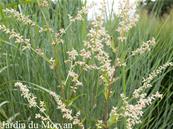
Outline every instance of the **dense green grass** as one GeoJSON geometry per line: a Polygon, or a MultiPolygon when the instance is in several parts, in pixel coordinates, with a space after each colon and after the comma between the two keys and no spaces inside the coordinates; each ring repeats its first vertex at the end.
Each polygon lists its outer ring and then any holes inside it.
{"type": "MultiPolygon", "coordinates": [[[[12,117],[16,120],[19,120],[25,122],[29,122],[30,120],[37,121],[34,117],[38,110],[34,109],[30,110],[25,100],[20,95],[19,91],[14,86],[14,82],[21,81],[28,85],[31,91],[37,96],[38,100],[45,100],[47,112],[54,122],[63,122],[62,116],[58,110],[56,110],[56,105],[52,98],[46,93],[44,89],[52,90],[61,96],[65,103],[75,111],[73,112],[81,111],[81,117],[87,129],[94,129],[96,120],[104,118],[104,98],[103,94],[104,90],[100,85],[98,73],[94,72],[82,73],[81,79],[84,83],[84,86],[79,89],[76,95],[71,93],[69,88],[70,84],[67,85],[64,90],[65,94],[59,86],[66,76],[69,68],[64,62],[67,58],[66,52],[74,48],[78,50],[83,49],[83,41],[86,40],[86,36],[90,25],[86,17],[83,21],[74,23],[69,27],[67,33],[63,36],[64,44],[56,46],[52,50],[51,43],[51,35],[49,32],[39,33],[37,28],[32,28],[22,24],[11,18],[8,18],[1,10],[6,7],[10,7],[21,10],[23,14],[27,15],[40,26],[46,26],[48,25],[56,31],[61,28],[65,28],[69,25],[68,14],[75,15],[77,11],[81,8],[82,3],[77,0],[70,2],[66,0],[61,1],[55,6],[53,5],[49,8],[40,8],[34,3],[36,2],[26,3],[21,2],[20,4],[16,2],[8,3],[2,0],[0,3],[0,24],[4,24],[10,28],[12,28],[17,32],[30,39],[33,49],[42,48],[48,57],[56,57],[59,64],[55,70],[50,69],[49,64],[39,56],[31,50],[22,51],[22,47],[19,45],[14,43],[14,40],[9,40],[7,35],[1,32],[0,33],[0,121],[5,121],[12,117]]],[[[136,27],[131,30],[128,34],[128,39],[125,45],[125,54],[139,47],[143,41],[147,41],[152,37],[156,37],[157,45],[151,52],[129,59],[127,63],[127,70],[122,73],[121,70],[116,73],[121,77],[113,86],[113,98],[110,100],[109,111],[113,105],[115,105],[120,102],[120,95],[123,91],[122,82],[122,76],[126,76],[126,88],[127,96],[131,96],[132,92],[139,87],[143,77],[145,77],[153,70],[168,61],[172,61],[173,53],[173,41],[172,32],[173,25],[172,21],[173,15],[167,16],[163,18],[156,18],[152,16],[148,16],[143,12],[140,13],[141,17],[136,27]]],[[[173,99],[172,73],[172,69],[167,69],[167,71],[156,79],[153,82],[154,87],[148,91],[148,95],[155,91],[160,91],[164,96],[162,100],[159,100],[146,109],[140,125],[135,128],[148,129],[173,129],[173,104],[172,97],[173,99]]],[[[118,44],[116,28],[118,24],[116,17],[113,21],[106,21],[105,25],[108,32],[111,36],[113,45],[117,46],[118,44]]],[[[110,52],[112,61],[116,58],[116,53],[110,52]]],[[[121,129],[125,128],[121,124],[121,123],[117,126],[121,129]]],[[[79,72],[82,69],[75,69],[79,72]]]]}

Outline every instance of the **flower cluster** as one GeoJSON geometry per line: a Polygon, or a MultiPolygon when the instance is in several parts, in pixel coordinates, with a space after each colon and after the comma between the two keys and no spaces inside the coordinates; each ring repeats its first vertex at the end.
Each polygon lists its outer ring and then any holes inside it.
{"type": "MultiPolygon", "coordinates": [[[[7,8],[3,10],[7,15],[8,16],[14,18],[16,18],[14,19],[24,24],[25,25],[29,25],[33,27],[34,25],[34,27],[38,27],[39,33],[48,32],[52,33],[53,34],[52,45],[55,45],[61,43],[63,44],[64,42],[65,41],[61,38],[62,36],[65,32],[66,31],[62,28],[57,32],[55,32],[52,28],[47,25],[43,26],[44,27],[40,26],[33,21],[27,16],[26,16],[23,14],[13,9],[9,9],[7,8]]],[[[48,6],[48,2],[47,0],[43,0],[43,1],[39,3],[41,7],[46,7],[48,6]]],[[[78,15],[82,13],[82,10],[81,12],[80,10],[78,15]]],[[[26,47],[25,48],[25,49],[30,47],[28,46],[26,47]]],[[[84,13],[84,8],[83,11],[84,13]]]]}
{"type": "Polygon", "coordinates": [[[79,86],[83,86],[82,82],[79,81],[79,75],[73,71],[69,71],[68,75],[69,73],[69,77],[73,78],[72,79],[72,81],[74,84],[75,85],[71,86],[71,88],[75,94],[78,87],[79,86]]]}
{"type": "Polygon", "coordinates": [[[45,112],[46,111],[45,106],[45,105],[44,101],[40,101],[40,110],[41,112],[45,112]]]}
{"type": "MultiPolygon", "coordinates": [[[[30,16],[25,16],[25,15],[19,12],[14,9],[9,9],[7,8],[3,10],[7,15],[9,17],[11,17],[20,22],[24,24],[25,25],[29,25],[33,27],[33,26],[36,27],[36,25],[39,29],[39,33],[45,32],[49,32],[54,33],[54,30],[51,28],[47,26],[42,27],[38,25],[33,21],[28,17],[30,16]]],[[[41,3],[44,4],[44,3],[45,2],[41,3]]]]}
{"type": "Polygon", "coordinates": [[[70,61],[76,60],[77,55],[78,57],[78,53],[75,49],[71,49],[73,50],[67,52],[67,53],[69,56],[70,61]]]}
{"type": "Polygon", "coordinates": [[[119,25],[117,29],[118,33],[119,31],[119,36],[118,38],[120,42],[124,42],[126,39],[126,34],[131,28],[135,26],[137,21],[138,21],[139,17],[136,13],[133,13],[137,10],[135,9],[130,5],[129,0],[124,0],[120,1],[119,15],[118,13],[118,15],[120,19],[119,25]]]}
{"type": "Polygon", "coordinates": [[[165,63],[165,64],[161,66],[157,69],[150,73],[147,78],[144,78],[142,82],[143,82],[143,85],[137,89],[135,89],[135,91],[133,93],[133,97],[136,98],[141,98],[139,97],[144,96],[146,95],[141,93],[145,90],[145,89],[150,88],[152,87],[151,82],[154,78],[155,78],[165,70],[168,68],[166,67],[173,67],[173,63],[171,62],[167,62],[169,63],[165,63]]]}
{"type": "MultiPolygon", "coordinates": [[[[100,70],[103,73],[105,73],[108,77],[109,83],[112,80],[114,71],[114,67],[111,66],[111,62],[110,58],[108,54],[104,49],[105,45],[107,46],[111,46],[110,43],[110,37],[107,33],[105,29],[103,24],[104,24],[103,20],[101,16],[98,16],[96,20],[92,22],[92,27],[89,31],[88,35],[87,36],[89,40],[85,42],[86,51],[89,51],[94,58],[100,63],[100,66],[98,66],[100,70]]],[[[102,76],[103,74],[101,76],[102,81],[106,77],[102,76]]]]}
{"type": "Polygon", "coordinates": [[[40,105],[36,107],[40,108],[39,109],[40,113],[37,113],[35,116],[36,119],[42,119],[40,120],[47,122],[45,121],[49,121],[50,118],[48,118],[50,117],[45,114],[46,108],[44,101],[40,101],[40,105]],[[43,114],[43,115],[42,116],[42,114],[43,114]]]}
{"type": "Polygon", "coordinates": [[[151,82],[153,80],[160,74],[170,66],[171,67],[173,67],[173,63],[172,62],[168,62],[158,68],[149,74],[148,77],[143,79],[143,85],[137,89],[134,90],[132,98],[133,99],[137,102],[135,103],[131,103],[128,101],[128,97],[127,97],[123,94],[121,94],[121,96],[123,104],[119,109],[117,112],[117,108],[113,107],[113,108],[110,113],[108,123],[112,123],[110,124],[116,123],[117,119],[119,119],[119,116],[126,118],[126,128],[129,129],[133,129],[137,124],[141,123],[141,118],[143,115],[143,109],[144,109],[148,106],[152,104],[156,99],[160,99],[164,96],[157,91],[156,93],[152,93],[151,95],[147,95],[146,91],[147,89],[152,87],[151,82]]]}
{"type": "Polygon", "coordinates": [[[66,118],[68,120],[73,120],[72,114],[72,110],[67,109],[65,104],[61,101],[60,97],[54,92],[51,92],[50,94],[55,100],[57,104],[57,109],[58,107],[59,111],[60,109],[63,114],[63,118],[66,118]]]}
{"type": "Polygon", "coordinates": [[[79,125],[77,126],[82,127],[82,129],[83,129],[83,124],[81,122],[78,117],[79,117],[80,113],[77,113],[76,116],[73,117],[72,114],[72,110],[68,109],[65,104],[64,104],[60,98],[60,96],[59,96],[54,92],[50,92],[50,95],[53,97],[57,104],[57,108],[62,112],[63,116],[63,118],[64,118],[73,122],[74,125],[79,125]]]}
{"type": "Polygon", "coordinates": [[[27,98],[27,100],[29,104],[30,109],[32,107],[37,107],[36,97],[31,93],[30,92],[26,85],[25,85],[20,82],[16,82],[15,85],[15,87],[19,88],[19,89],[21,92],[21,96],[23,96],[26,100],[27,98]]]}
{"type": "Polygon", "coordinates": [[[70,22],[81,21],[83,20],[83,15],[86,15],[87,13],[87,9],[88,7],[83,6],[81,10],[78,11],[76,16],[72,17],[74,16],[68,15],[69,17],[70,22]]]}
{"type": "Polygon", "coordinates": [[[115,107],[113,106],[109,115],[109,118],[107,122],[108,126],[110,126],[116,123],[117,123],[117,122],[119,119],[120,113],[118,111],[117,107],[115,107]]]}
{"type": "Polygon", "coordinates": [[[86,15],[87,13],[87,8],[88,10],[89,6],[84,6],[80,9],[82,10],[79,10],[75,16],[71,16],[70,14],[68,15],[70,22],[68,26],[66,27],[68,28],[64,28],[58,29],[60,30],[56,33],[54,33],[55,40],[52,41],[52,45],[55,45],[60,43],[63,44],[64,42],[65,41],[61,38],[63,34],[65,34],[68,29],[72,24],[73,23],[77,21],[82,21],[83,19],[83,15],[86,15]]]}
{"type": "MultiPolygon", "coordinates": [[[[67,77],[70,75],[75,83],[73,90],[76,91],[77,86],[81,85],[83,84],[79,81],[78,80],[78,76],[74,71],[75,66],[81,66],[82,69],[86,71],[91,70],[98,70],[100,75],[100,78],[106,87],[107,86],[112,82],[113,82],[113,77],[115,69],[115,67],[110,64],[112,63],[108,53],[105,51],[105,47],[107,47],[111,48],[111,39],[104,26],[104,17],[103,15],[99,15],[96,19],[91,22],[91,29],[90,29],[88,34],[87,35],[87,39],[84,43],[85,48],[81,50],[78,53],[75,49],[71,49],[73,50],[66,53],[69,55],[69,59],[65,62],[71,62],[71,67],[69,73],[67,77]]],[[[102,13],[103,8],[100,8],[100,9],[102,13]]]]}
{"type": "Polygon", "coordinates": [[[26,45],[27,44],[31,44],[29,42],[31,41],[28,39],[26,39],[21,35],[13,30],[14,29],[11,30],[4,25],[0,25],[0,31],[4,32],[4,33],[9,35],[9,39],[15,38],[13,39],[15,39],[15,43],[22,43],[26,45]]]}
{"type": "Polygon", "coordinates": [[[91,59],[92,53],[91,52],[86,50],[87,49],[84,49],[80,50],[80,51],[78,55],[79,56],[83,59],[81,60],[75,61],[75,64],[73,65],[77,66],[77,65],[81,67],[82,67],[82,69],[86,71],[91,70],[98,69],[98,67],[94,64],[89,64],[88,65],[87,60],[91,60],[92,58],[91,59]]]}
{"type": "Polygon", "coordinates": [[[97,121],[96,125],[97,129],[102,129],[103,127],[103,121],[101,120],[97,120],[97,121]]]}
{"type": "Polygon", "coordinates": [[[90,58],[92,55],[92,58],[96,59],[99,63],[99,65],[95,65],[97,66],[93,68],[99,69],[101,72],[100,78],[105,82],[107,83],[107,81],[110,82],[112,81],[114,72],[114,67],[111,66],[111,62],[110,58],[108,54],[105,50],[105,46],[107,46],[111,48],[111,39],[109,35],[105,29],[104,24],[104,14],[102,14],[106,11],[104,11],[105,3],[106,2],[102,1],[102,5],[99,9],[100,13],[96,18],[96,19],[91,22],[91,30],[90,28],[88,35],[87,33],[87,38],[88,40],[84,42],[85,50],[83,50],[81,51],[86,53],[80,55],[85,59],[87,54],[87,58],[90,58]]]}
{"type": "Polygon", "coordinates": [[[152,38],[152,39],[146,42],[143,42],[142,46],[139,48],[133,51],[132,52],[132,56],[134,56],[140,54],[140,55],[147,52],[151,50],[151,47],[155,46],[156,44],[155,38],[152,38]]]}
{"type": "MultiPolygon", "coordinates": [[[[72,49],[72,51],[67,52],[69,56],[69,60],[66,61],[71,62],[75,61],[75,64],[72,66],[78,65],[82,66],[83,69],[87,71],[87,70],[96,69],[101,71],[101,73],[100,77],[105,83],[110,82],[112,81],[114,72],[114,67],[111,66],[111,61],[108,54],[104,49],[104,46],[111,46],[110,40],[110,36],[107,33],[104,27],[103,28],[104,21],[102,16],[98,16],[97,19],[92,22],[92,27],[89,31],[88,36],[87,34],[88,41],[85,41],[84,44],[85,45],[85,49],[80,50],[80,53],[79,53],[74,49],[72,49]],[[99,65],[93,64],[86,64],[87,60],[91,60],[92,59],[96,59],[99,63],[99,65]],[[82,60],[80,61],[76,61],[76,60],[78,56],[82,57],[82,60]]],[[[76,82],[75,85],[78,84],[76,85],[83,84],[78,81],[77,82],[78,75],[72,71],[69,72],[74,81],[76,82]]]]}
{"type": "Polygon", "coordinates": [[[39,113],[37,113],[35,114],[35,118],[40,119],[43,121],[50,121],[53,125],[53,123],[49,117],[46,113],[45,110],[46,112],[46,107],[44,101],[40,101],[40,104],[37,103],[37,98],[33,95],[35,94],[30,93],[29,88],[28,90],[27,86],[20,82],[16,82],[15,84],[15,88],[16,87],[20,90],[21,94],[21,96],[22,96],[28,101],[30,109],[31,108],[37,108],[39,109],[39,113]]]}
{"type": "MultiPolygon", "coordinates": [[[[124,107],[125,111],[123,115],[123,118],[124,116],[127,120],[127,124],[126,125],[127,129],[133,129],[134,126],[142,122],[141,121],[140,119],[143,115],[143,109],[152,104],[156,99],[161,98],[162,98],[162,94],[161,94],[157,92],[156,93],[151,95],[147,97],[146,95],[144,96],[140,96],[139,101],[138,99],[137,104],[129,104],[126,102],[125,103],[124,107]]],[[[124,99],[122,100],[125,101],[126,101],[128,100],[124,99]]]]}
{"type": "Polygon", "coordinates": [[[55,39],[53,40],[51,44],[54,46],[61,43],[62,45],[64,42],[64,40],[62,38],[63,34],[65,34],[65,30],[62,28],[58,31],[60,32],[55,33],[54,31],[54,35],[55,39]]]}
{"type": "Polygon", "coordinates": [[[42,0],[38,2],[38,6],[44,8],[48,7],[49,5],[48,0],[42,0]]]}
{"type": "MultiPolygon", "coordinates": [[[[76,91],[78,88],[78,86],[83,86],[82,82],[79,81],[79,76],[74,70],[75,67],[79,62],[79,60],[77,64],[77,61],[76,60],[79,55],[79,54],[75,49],[71,49],[73,50],[67,52],[67,53],[69,57],[69,59],[65,62],[70,62],[70,66],[71,64],[70,69],[70,71],[69,69],[68,75],[66,80],[66,82],[69,76],[71,78],[73,83],[75,84],[71,85],[71,88],[74,93],[76,93],[76,91]]],[[[79,64],[83,65],[84,62],[82,62],[79,64]]]]}
{"type": "Polygon", "coordinates": [[[75,116],[73,118],[73,124],[76,125],[80,125],[78,126],[82,128],[80,129],[84,129],[84,125],[82,123],[79,119],[80,115],[80,112],[77,112],[75,116]]]}
{"type": "Polygon", "coordinates": [[[124,63],[120,60],[121,59],[117,57],[116,60],[116,65],[117,67],[126,66],[126,63],[124,63]]]}
{"type": "Polygon", "coordinates": [[[143,109],[152,104],[152,102],[159,98],[162,98],[162,94],[161,94],[158,92],[154,93],[156,94],[152,94],[149,96],[146,95],[148,94],[144,91],[148,88],[152,87],[151,82],[155,78],[165,70],[166,70],[166,68],[170,66],[172,67],[173,65],[172,61],[167,63],[161,66],[157,69],[150,73],[148,77],[144,79],[143,80],[143,85],[137,89],[133,92],[133,98],[136,99],[137,99],[137,104],[128,104],[127,99],[127,98],[122,96],[122,100],[124,101],[125,109],[124,115],[127,119],[127,128],[130,129],[141,122],[140,119],[140,118],[143,114],[143,109]]]}
{"type": "Polygon", "coordinates": [[[38,119],[39,119],[43,121],[48,121],[48,118],[44,116],[39,113],[37,113],[36,115],[35,113],[35,118],[38,119]]]}
{"type": "Polygon", "coordinates": [[[35,26],[36,25],[35,22],[34,22],[27,16],[25,16],[21,13],[13,9],[9,9],[7,8],[3,10],[9,17],[13,17],[14,18],[18,21],[22,22],[23,24],[28,25],[35,26]]]}
{"type": "Polygon", "coordinates": [[[91,52],[89,51],[84,50],[86,49],[82,49],[80,52],[80,56],[84,58],[85,59],[91,59],[91,52]]]}
{"type": "Polygon", "coordinates": [[[44,54],[43,50],[40,48],[38,48],[35,50],[38,55],[43,56],[44,54]]]}
{"type": "Polygon", "coordinates": [[[38,25],[39,29],[39,33],[45,32],[49,32],[54,33],[54,30],[48,26],[41,27],[39,26],[38,25]]]}

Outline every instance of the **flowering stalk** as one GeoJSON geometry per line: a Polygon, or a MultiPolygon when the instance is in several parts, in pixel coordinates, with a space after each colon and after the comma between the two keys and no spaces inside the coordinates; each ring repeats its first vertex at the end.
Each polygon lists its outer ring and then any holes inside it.
{"type": "Polygon", "coordinates": [[[154,79],[165,70],[169,67],[173,67],[173,63],[172,62],[169,62],[165,63],[165,64],[161,66],[157,69],[150,73],[147,78],[144,78],[142,82],[144,84],[141,86],[133,92],[133,97],[135,98],[139,98],[141,96],[145,96],[145,94],[142,94],[143,90],[148,89],[146,88],[151,88],[152,87],[151,82],[153,79],[154,79]]]}
{"type": "Polygon", "coordinates": [[[11,9],[7,8],[2,10],[4,11],[2,12],[6,13],[7,16],[11,18],[13,18],[17,21],[25,25],[28,25],[32,27],[37,27],[41,30],[39,31],[44,30],[46,29],[44,29],[38,25],[33,21],[28,17],[30,16],[26,16],[18,11],[14,9],[11,9]]]}
{"type": "MultiPolygon", "coordinates": [[[[44,101],[40,101],[40,102],[39,106],[36,99],[38,99],[31,93],[30,92],[26,85],[25,85],[20,82],[16,82],[15,85],[15,87],[19,88],[20,92],[21,92],[21,96],[25,98],[28,101],[30,109],[31,108],[38,108],[40,112],[35,115],[36,120],[37,119],[40,119],[45,122],[49,121],[53,125],[55,125],[53,121],[50,118],[45,112],[46,110],[44,101]]],[[[57,104],[57,108],[62,112],[63,118],[64,118],[73,122],[74,125],[78,125],[81,129],[84,129],[84,127],[82,123],[79,118],[80,114],[80,112],[77,112],[75,116],[72,116],[72,110],[68,109],[65,104],[61,101],[60,97],[54,92],[49,92],[49,93],[55,100],[57,104]]]]}
{"type": "Polygon", "coordinates": [[[137,124],[141,123],[141,118],[143,115],[143,109],[150,105],[157,99],[160,99],[164,96],[158,92],[152,94],[148,96],[147,95],[146,91],[147,89],[152,87],[151,82],[152,81],[160,74],[169,67],[173,67],[173,63],[172,62],[168,62],[163,65],[159,67],[148,75],[148,77],[143,79],[143,85],[139,87],[140,88],[134,90],[131,100],[136,100],[136,104],[132,104],[127,100],[130,99],[123,94],[121,94],[121,96],[123,104],[118,108],[113,107],[111,112],[110,113],[108,122],[108,126],[111,127],[112,125],[117,123],[121,118],[125,118],[126,120],[126,128],[129,129],[133,129],[137,124]]]}
{"type": "Polygon", "coordinates": [[[21,93],[21,96],[25,98],[28,102],[29,104],[29,108],[37,108],[39,109],[39,113],[36,114],[35,118],[40,119],[43,121],[47,121],[51,122],[51,124],[55,125],[54,124],[47,114],[44,112],[46,111],[44,102],[42,101],[40,101],[40,106],[38,105],[37,100],[37,98],[33,95],[35,94],[30,93],[30,92],[26,85],[25,85],[20,82],[16,82],[15,85],[15,87],[17,87],[21,93]],[[41,115],[42,114],[44,115],[41,115]]]}
{"type": "Polygon", "coordinates": [[[110,37],[107,33],[104,26],[104,12],[103,10],[105,6],[104,2],[103,0],[102,6],[104,6],[99,9],[101,13],[97,16],[95,20],[91,22],[92,27],[89,31],[88,36],[87,34],[88,41],[85,41],[85,45],[84,43],[86,50],[85,48],[86,53],[90,53],[92,58],[98,61],[97,69],[95,70],[98,70],[100,74],[100,79],[102,80],[104,88],[104,94],[105,100],[104,105],[104,121],[103,119],[104,128],[107,129],[107,121],[109,113],[109,103],[111,92],[112,82],[114,82],[114,78],[115,68],[111,63],[112,63],[110,59],[109,54],[103,49],[106,47],[107,47],[111,48],[111,44],[110,37]]]}
{"type": "Polygon", "coordinates": [[[73,122],[74,125],[78,125],[78,126],[82,128],[80,129],[84,129],[84,127],[82,123],[79,119],[80,112],[79,112],[74,116],[72,116],[72,110],[68,109],[65,104],[61,101],[60,96],[59,96],[54,92],[50,92],[50,94],[55,100],[57,105],[57,109],[58,109],[62,112],[63,116],[63,118],[64,118],[73,122]]]}
{"type": "Polygon", "coordinates": [[[119,36],[118,39],[120,42],[124,42],[127,38],[126,35],[129,30],[135,26],[137,21],[138,21],[139,17],[136,13],[132,13],[137,10],[133,8],[132,7],[129,2],[129,0],[123,0],[121,1],[120,2],[119,13],[118,15],[120,19],[119,25],[117,29],[117,32],[119,32],[119,36]]]}
{"type": "Polygon", "coordinates": [[[0,25],[0,31],[4,32],[4,33],[9,35],[9,39],[13,39],[11,38],[15,39],[15,43],[19,43],[27,46],[30,46],[30,40],[28,39],[26,39],[21,35],[13,30],[14,29],[11,30],[4,25],[0,25]]]}
{"type": "MultiPolygon", "coordinates": [[[[83,20],[83,15],[86,15],[87,13],[87,8],[90,6],[85,7],[85,6],[80,10],[78,11],[76,16],[72,17],[73,16],[68,17],[70,18],[70,22],[68,26],[64,29],[63,28],[58,31],[60,32],[55,32],[52,28],[48,27],[50,25],[48,24],[44,14],[42,10],[41,11],[42,14],[45,19],[47,26],[47,27],[44,27],[44,28],[38,25],[27,16],[26,16],[19,12],[13,9],[9,9],[7,8],[2,10],[7,14],[7,16],[15,18],[18,21],[24,24],[25,25],[30,25],[32,27],[38,27],[40,33],[45,32],[50,32],[54,35],[51,35],[52,41],[51,43],[54,54],[54,56],[55,60],[52,65],[52,63],[51,60],[47,59],[46,55],[42,55],[43,59],[45,59],[50,65],[52,70],[53,69],[58,69],[59,72],[60,70],[59,66],[60,64],[58,56],[55,56],[56,55],[58,55],[58,52],[56,48],[55,47],[56,44],[59,44],[64,42],[62,38],[62,37],[65,33],[75,21],[79,21],[83,20]]],[[[43,0],[42,2],[38,2],[41,7],[47,7],[48,5],[48,1],[43,0]]],[[[23,49],[29,48],[31,46],[28,46],[23,49]]],[[[34,51],[35,52],[37,53],[38,52],[34,51]]],[[[60,78],[59,80],[61,80],[60,78]]]]}
{"type": "Polygon", "coordinates": [[[132,52],[131,56],[140,55],[145,53],[151,51],[151,48],[156,45],[156,43],[155,38],[151,38],[153,39],[146,41],[148,42],[143,42],[143,43],[140,48],[135,49],[137,50],[132,51],[132,52]]]}
{"type": "MultiPolygon", "coordinates": [[[[129,30],[135,26],[137,21],[138,21],[139,16],[135,13],[133,12],[136,12],[136,8],[133,8],[131,4],[130,6],[130,1],[128,0],[122,0],[120,1],[118,17],[119,19],[119,24],[117,30],[117,31],[119,34],[119,35],[118,39],[120,43],[126,42],[127,36],[127,32],[128,34],[129,30]]],[[[121,61],[124,62],[125,62],[126,56],[125,44],[118,44],[118,49],[121,50],[122,50],[123,53],[121,53],[121,51],[118,51],[117,53],[120,58],[121,61]]],[[[126,81],[126,70],[125,66],[122,66],[122,70],[121,68],[122,74],[122,80],[123,92],[126,96],[126,88],[127,90],[126,81]]]]}
{"type": "Polygon", "coordinates": [[[9,35],[9,39],[14,39],[15,41],[15,43],[21,44],[23,48],[22,47],[22,51],[23,51],[27,49],[31,50],[41,57],[47,62],[51,65],[52,65],[52,63],[49,59],[43,52],[39,51],[36,49],[36,50],[31,46],[30,39],[27,39],[25,38],[20,34],[16,32],[12,29],[7,28],[5,25],[0,25],[0,31],[4,32],[5,34],[9,35]]]}
{"type": "Polygon", "coordinates": [[[49,1],[47,0],[39,0],[38,2],[38,6],[42,8],[46,8],[49,7],[49,1]]]}

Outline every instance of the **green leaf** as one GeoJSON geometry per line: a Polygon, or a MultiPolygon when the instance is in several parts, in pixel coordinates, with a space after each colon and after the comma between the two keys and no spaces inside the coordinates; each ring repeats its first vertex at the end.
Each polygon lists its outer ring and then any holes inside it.
{"type": "Polygon", "coordinates": [[[76,96],[69,100],[67,100],[67,105],[70,106],[78,99],[82,96],[86,95],[85,94],[81,94],[81,95],[76,96]]]}
{"type": "Polygon", "coordinates": [[[0,108],[4,105],[10,102],[8,101],[4,101],[0,103],[0,108]]]}

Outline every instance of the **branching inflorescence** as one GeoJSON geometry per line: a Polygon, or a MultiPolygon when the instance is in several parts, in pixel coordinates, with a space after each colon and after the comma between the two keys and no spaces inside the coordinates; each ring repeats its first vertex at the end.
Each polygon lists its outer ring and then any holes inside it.
{"type": "MultiPolygon", "coordinates": [[[[90,21],[91,28],[86,36],[86,40],[83,42],[84,47],[80,50],[73,48],[67,52],[68,59],[65,62],[67,66],[68,70],[65,80],[59,80],[62,82],[59,82],[63,89],[70,86],[70,94],[72,91],[72,95],[76,96],[81,86],[85,87],[85,80],[81,78],[83,70],[87,74],[88,71],[96,72],[99,76],[99,85],[104,89],[102,93],[104,97],[104,111],[102,119],[95,120],[95,126],[98,128],[108,129],[115,125],[124,118],[125,120],[124,126],[128,129],[133,129],[137,124],[141,123],[141,118],[144,112],[143,110],[148,106],[152,104],[156,99],[162,98],[163,95],[158,92],[154,93],[150,95],[147,95],[147,89],[152,87],[152,81],[157,77],[170,66],[172,67],[173,63],[169,62],[160,67],[149,74],[149,76],[143,80],[140,87],[134,90],[131,98],[127,97],[125,93],[120,94],[122,101],[122,105],[118,106],[114,106],[110,104],[110,99],[114,99],[112,94],[112,88],[116,82],[116,78],[123,78],[120,76],[116,75],[116,70],[120,69],[125,71],[128,64],[129,63],[125,61],[131,56],[135,58],[135,56],[144,54],[152,50],[150,49],[155,46],[156,42],[155,37],[143,43],[139,48],[130,52],[129,57],[124,57],[123,61],[117,56],[123,57],[119,51],[117,46],[115,54],[116,59],[114,61],[107,50],[112,50],[112,46],[111,37],[106,30],[104,23],[105,22],[104,15],[104,11],[105,3],[103,2],[100,10],[101,14],[96,17],[93,21],[90,21]],[[130,99],[134,100],[135,103],[131,103],[130,99]],[[79,68],[81,71],[79,76],[79,68]]],[[[69,25],[65,28],[61,28],[57,33],[51,28],[47,28],[41,27],[27,17],[20,13],[12,9],[4,9],[4,11],[8,16],[16,18],[17,21],[30,26],[39,28],[39,33],[46,32],[51,32],[53,38],[51,44],[53,47],[61,42],[63,46],[64,41],[62,37],[68,29],[74,22],[83,20],[83,15],[87,15],[87,8],[83,7],[82,9],[78,11],[77,15],[73,16],[69,15],[69,25]]],[[[127,41],[127,34],[129,30],[135,26],[138,20],[139,16],[135,13],[131,15],[132,8],[131,8],[128,0],[122,0],[119,16],[120,21],[117,30],[119,34],[118,40],[121,42],[127,41]]],[[[19,90],[22,96],[26,99],[29,104],[29,108],[38,108],[40,112],[36,114],[35,118],[40,119],[44,121],[49,121],[53,123],[50,118],[46,113],[46,106],[44,101],[37,102],[37,98],[30,92],[26,85],[22,84],[20,81],[14,84],[19,90]]],[[[80,115],[80,112],[77,112],[74,116],[72,111],[63,101],[63,97],[59,96],[56,92],[50,90],[49,95],[53,97],[56,103],[56,107],[62,114],[62,118],[72,122],[72,123],[80,128],[84,129],[84,123],[79,119],[80,115]]],[[[22,43],[30,48],[32,48],[30,44],[30,40],[25,38],[13,30],[8,29],[5,25],[0,25],[0,31],[4,32],[4,33],[9,35],[9,39],[13,38],[16,43],[22,43]]],[[[42,49],[38,49],[34,50],[37,54],[43,57],[49,64],[52,70],[56,67],[57,58],[55,53],[50,59],[44,56],[42,49]]],[[[45,7],[44,4],[40,7],[45,7]]]]}
{"type": "Polygon", "coordinates": [[[119,32],[119,35],[118,40],[121,42],[123,42],[127,39],[126,35],[129,30],[135,26],[139,18],[139,17],[140,16],[135,13],[136,9],[135,10],[134,6],[130,5],[130,1],[128,0],[121,0],[120,3],[119,9],[119,13],[118,15],[120,20],[119,25],[117,29],[117,32],[119,32]]]}
{"type": "Polygon", "coordinates": [[[30,39],[27,39],[23,37],[23,36],[16,32],[12,29],[7,28],[5,25],[0,25],[0,31],[1,31],[8,35],[9,37],[9,39],[14,39],[16,44],[17,43],[18,43],[22,45],[24,50],[25,49],[27,48],[30,49],[31,45],[30,43],[30,39]]]}
{"type": "MultiPolygon", "coordinates": [[[[39,114],[38,112],[35,116],[36,119],[41,119],[43,121],[47,121],[52,122],[50,123],[54,125],[54,123],[46,113],[46,107],[44,101],[40,101],[40,104],[38,104],[37,99],[37,97],[33,96],[35,95],[31,93],[27,86],[20,82],[16,82],[15,85],[15,87],[17,87],[21,93],[21,96],[25,98],[29,104],[29,107],[32,108],[38,108],[39,110],[39,114]]],[[[54,99],[57,105],[57,109],[59,109],[62,113],[63,118],[67,120],[72,121],[73,125],[77,125],[82,129],[84,129],[84,127],[82,123],[79,118],[80,114],[80,112],[77,112],[75,116],[72,116],[72,110],[68,109],[66,105],[64,104],[60,98],[60,96],[59,96],[54,92],[50,91],[49,93],[54,99]]]]}

